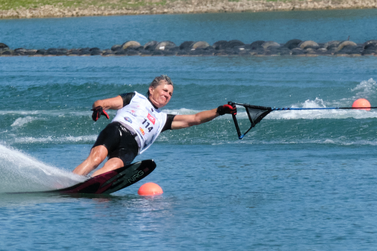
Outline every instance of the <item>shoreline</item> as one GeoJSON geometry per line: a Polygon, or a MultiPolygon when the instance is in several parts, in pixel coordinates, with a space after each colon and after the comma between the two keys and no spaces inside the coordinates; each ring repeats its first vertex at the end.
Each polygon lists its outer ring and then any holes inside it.
{"type": "Polygon", "coordinates": [[[366,9],[377,8],[377,0],[318,0],[292,1],[288,2],[278,1],[274,2],[265,0],[261,1],[239,0],[240,1],[220,0],[216,1],[212,0],[205,0],[201,1],[195,0],[172,0],[162,3],[155,0],[145,0],[143,6],[125,6],[85,5],[66,7],[62,4],[52,5],[45,5],[33,8],[20,7],[16,9],[4,10],[0,10],[0,19],[49,18],[74,17],[93,16],[130,15],[172,14],[216,13],[233,12],[231,13],[244,12],[257,12],[307,10],[331,10],[354,9],[366,9]]]}
{"type": "Polygon", "coordinates": [[[225,40],[218,41],[211,45],[204,41],[186,41],[178,45],[170,41],[156,42],[158,41],[151,41],[143,45],[136,41],[128,41],[121,45],[115,45],[108,49],[104,50],[96,47],[92,48],[69,49],[63,48],[37,49],[31,49],[19,48],[12,50],[6,44],[0,43],[0,56],[255,56],[259,57],[270,56],[348,56],[356,57],[363,56],[373,56],[377,55],[377,40],[369,40],[362,44],[357,44],[349,40],[343,41],[330,41],[326,43],[319,43],[310,40],[304,41],[297,39],[293,39],[283,44],[272,41],[255,41],[250,44],[246,44],[238,40],[225,41],[225,40]]]}

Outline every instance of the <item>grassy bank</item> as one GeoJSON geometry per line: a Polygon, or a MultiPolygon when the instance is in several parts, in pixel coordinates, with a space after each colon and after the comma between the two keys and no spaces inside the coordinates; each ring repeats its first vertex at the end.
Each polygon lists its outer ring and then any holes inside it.
{"type": "Polygon", "coordinates": [[[191,13],[228,12],[246,12],[269,11],[308,10],[333,9],[372,8],[377,8],[377,0],[0,0],[0,18],[25,18],[48,17],[59,17],[109,15],[135,15],[146,14],[191,13]]]}
{"type": "MultiPolygon", "coordinates": [[[[103,7],[104,8],[111,8],[115,9],[124,8],[137,8],[145,6],[151,3],[153,1],[145,0],[141,1],[137,0],[132,1],[128,0],[111,0],[107,1],[95,0],[67,0],[61,1],[63,0],[0,0],[0,10],[9,10],[13,9],[14,10],[26,8],[24,9],[34,9],[39,8],[43,6],[52,6],[62,8],[86,8],[90,6],[94,6],[99,8],[103,7]]],[[[161,5],[166,4],[166,1],[155,1],[157,5],[161,5]]]]}

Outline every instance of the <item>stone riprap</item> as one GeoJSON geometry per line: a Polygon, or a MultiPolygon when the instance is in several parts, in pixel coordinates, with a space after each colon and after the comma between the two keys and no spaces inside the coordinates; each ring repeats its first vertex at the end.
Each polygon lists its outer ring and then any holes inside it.
{"type": "Polygon", "coordinates": [[[351,56],[377,55],[377,40],[371,40],[362,44],[358,44],[349,40],[343,41],[332,41],[324,43],[318,43],[314,41],[304,41],[297,39],[293,39],[283,44],[272,41],[255,41],[250,44],[246,44],[238,40],[224,41],[226,40],[219,41],[211,45],[204,41],[186,41],[179,45],[169,41],[165,41],[159,42],[155,41],[151,41],[143,45],[136,41],[128,41],[120,45],[113,45],[110,49],[90,48],[69,49],[63,48],[37,49],[30,49],[22,48],[10,49],[5,43],[0,43],[0,56],[94,56],[98,55],[105,56],[321,56],[319,55],[351,56]]]}

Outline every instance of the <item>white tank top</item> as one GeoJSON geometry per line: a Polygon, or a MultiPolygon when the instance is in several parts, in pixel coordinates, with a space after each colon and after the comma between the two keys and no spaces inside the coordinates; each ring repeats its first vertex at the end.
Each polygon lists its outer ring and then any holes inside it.
{"type": "Polygon", "coordinates": [[[118,122],[124,125],[128,129],[132,132],[136,133],[138,138],[136,140],[139,145],[139,154],[143,153],[144,151],[148,149],[157,138],[161,132],[166,122],[167,118],[167,114],[162,112],[158,109],[155,108],[147,98],[139,93],[135,92],[135,96],[131,100],[129,104],[118,110],[116,115],[112,121],[113,122],[118,122]]]}

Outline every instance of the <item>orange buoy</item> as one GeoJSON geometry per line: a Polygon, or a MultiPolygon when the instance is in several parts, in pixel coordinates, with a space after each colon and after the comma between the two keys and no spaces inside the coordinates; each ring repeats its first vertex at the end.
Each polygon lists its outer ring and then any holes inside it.
{"type": "Polygon", "coordinates": [[[352,106],[353,108],[357,109],[368,110],[369,112],[371,106],[370,102],[366,99],[362,98],[355,100],[352,106]],[[365,108],[365,109],[362,108],[366,107],[365,108]]]}
{"type": "Polygon", "coordinates": [[[158,185],[154,183],[150,182],[148,183],[146,183],[141,186],[138,191],[138,194],[142,196],[148,196],[159,195],[163,193],[163,192],[162,188],[158,185]]]}

